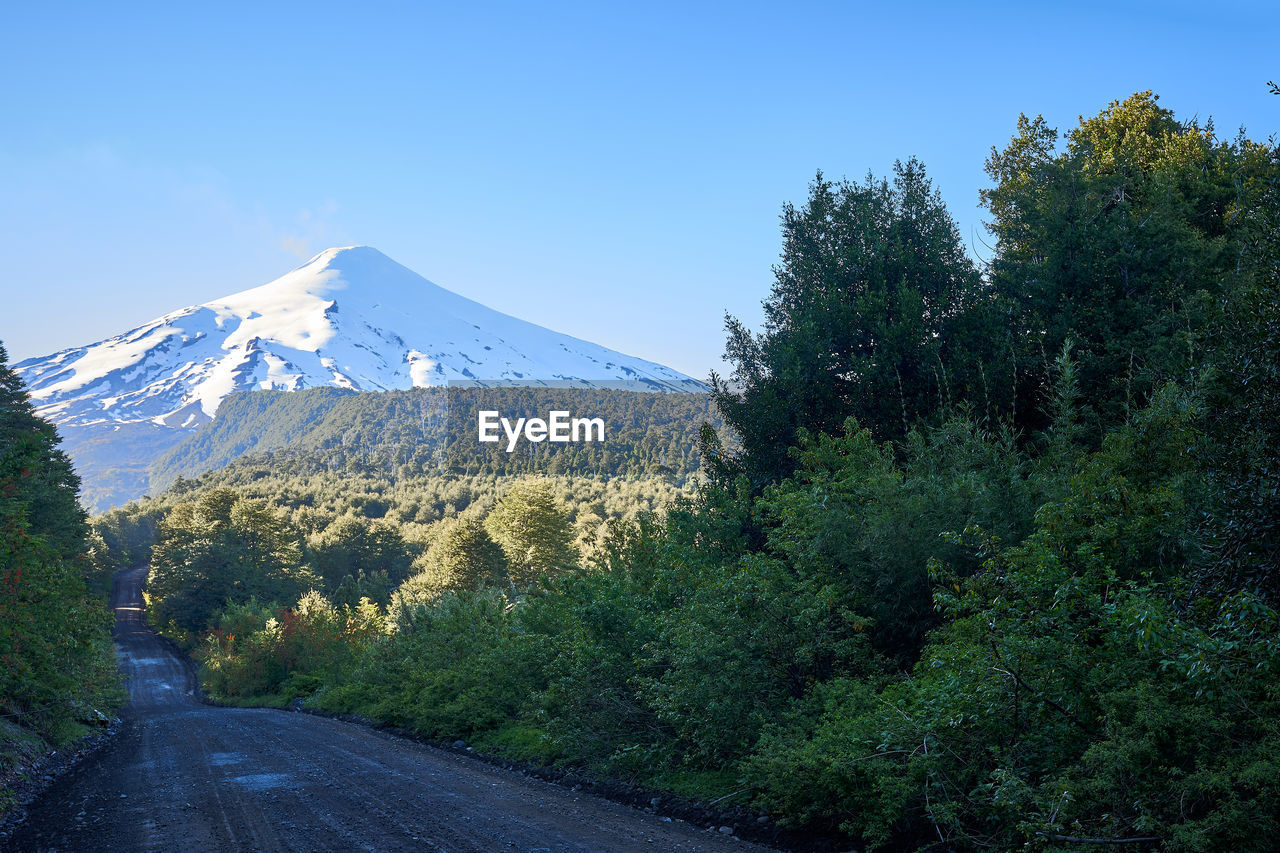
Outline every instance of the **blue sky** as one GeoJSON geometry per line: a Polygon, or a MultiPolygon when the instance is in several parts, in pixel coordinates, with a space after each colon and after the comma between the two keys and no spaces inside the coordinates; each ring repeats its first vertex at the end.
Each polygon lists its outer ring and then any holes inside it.
{"type": "Polygon", "coordinates": [[[1255,140],[1280,132],[1280,98],[1267,93],[1266,80],[1280,78],[1280,15],[1270,3],[893,4],[817,3],[470,4],[434,3],[179,4],[17,3],[6,10],[0,36],[0,336],[14,361],[110,336],[173,309],[267,282],[328,245],[371,244],[438,284],[516,316],[702,377],[721,366],[725,311],[757,325],[780,247],[778,215],[784,201],[802,203],[816,169],[833,177],[888,173],[895,159],[920,156],[977,254],[985,253],[977,196],[990,146],[1007,142],[1019,112],[1040,113],[1061,129],[1138,90],[1153,89],[1181,118],[1212,116],[1222,136],[1244,125],[1255,140]]]}

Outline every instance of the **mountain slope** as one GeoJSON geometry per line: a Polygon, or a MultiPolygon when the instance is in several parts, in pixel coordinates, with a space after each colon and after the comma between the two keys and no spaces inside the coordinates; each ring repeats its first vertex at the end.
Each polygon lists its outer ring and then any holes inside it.
{"type": "Polygon", "coordinates": [[[268,284],[168,314],[133,330],[98,343],[20,362],[17,366],[41,415],[63,426],[148,420],[169,427],[194,427],[211,419],[222,399],[234,391],[256,389],[294,390],[328,385],[355,390],[386,390],[446,384],[450,380],[505,380],[589,384],[619,380],[640,382],[659,390],[702,390],[701,384],[671,369],[536,326],[447,291],[367,246],[323,251],[301,267],[268,284]]]}
{"type": "MultiPolygon", "coordinates": [[[[699,432],[704,423],[712,425],[729,447],[733,446],[708,394],[655,394],[613,389],[505,387],[489,389],[428,388],[355,394],[329,388],[296,392],[262,391],[240,393],[227,397],[215,418],[150,465],[151,492],[163,491],[179,477],[192,478],[234,462],[240,469],[303,476],[325,472],[373,474],[389,479],[440,474],[507,476],[530,474],[626,477],[662,477],[682,486],[700,470],[699,432]],[[519,452],[507,453],[501,444],[478,444],[475,415],[479,409],[495,409],[512,418],[541,417],[556,409],[603,419],[608,437],[604,442],[522,444],[519,452]]],[[[227,471],[227,482],[239,475],[227,471]]]]}
{"type": "Polygon", "coordinates": [[[464,380],[484,383],[510,381],[558,386],[595,387],[624,381],[661,391],[703,391],[706,386],[676,371],[511,317],[441,288],[370,247],[329,248],[291,272],[263,286],[172,312],[121,335],[15,364],[40,415],[58,425],[72,458],[93,467],[85,475],[86,493],[104,495],[92,504],[115,503],[146,488],[138,469],[212,419],[222,401],[233,392],[258,389],[296,390],[327,386],[357,391],[407,389],[464,380]],[[128,435],[128,448],[112,454],[113,441],[128,435]],[[96,482],[93,471],[111,471],[110,485],[96,482]]]}
{"type": "Polygon", "coordinates": [[[157,458],[150,466],[150,490],[154,495],[164,490],[179,476],[194,477],[206,470],[219,468],[248,453],[262,453],[292,446],[302,439],[326,414],[344,398],[356,393],[342,389],[325,387],[304,389],[296,392],[269,390],[235,393],[225,399],[214,419],[186,437],[183,441],[157,458]]]}

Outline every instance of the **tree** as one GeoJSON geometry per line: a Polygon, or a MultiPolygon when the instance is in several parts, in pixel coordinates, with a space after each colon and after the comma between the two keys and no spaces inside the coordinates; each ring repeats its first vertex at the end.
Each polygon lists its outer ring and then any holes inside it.
{"type": "Polygon", "coordinates": [[[483,523],[478,517],[471,515],[454,520],[436,540],[428,553],[428,564],[445,588],[452,590],[475,589],[500,584],[506,576],[506,561],[503,550],[490,536],[483,523]]]}
{"type": "Polygon", "coordinates": [[[394,586],[408,576],[412,559],[409,548],[397,529],[389,524],[348,514],[340,517],[311,539],[309,549],[315,570],[323,578],[328,589],[336,589],[346,576],[372,575],[384,571],[394,586]]]}
{"type": "Polygon", "coordinates": [[[786,453],[801,427],[813,433],[837,433],[851,415],[879,440],[902,438],[915,422],[967,400],[988,412],[1000,407],[986,373],[994,377],[990,334],[980,333],[986,311],[984,290],[978,272],[963,250],[956,225],[916,159],[895,164],[893,180],[833,183],[817,173],[804,208],[783,207],[783,250],[770,297],[765,303],[766,327],[758,335],[730,316],[726,357],[735,367],[728,380],[713,375],[714,399],[725,420],[741,437],[743,450],[737,462],[756,487],[785,477],[795,466],[786,453]]]}
{"type": "Polygon", "coordinates": [[[82,702],[99,702],[109,710],[112,692],[117,688],[109,637],[110,618],[101,601],[87,594],[81,573],[88,563],[85,516],[76,499],[79,482],[59,444],[54,427],[36,415],[20,379],[7,363],[7,354],[0,344],[0,702],[6,715],[13,715],[57,743],[73,732],[72,723],[80,714],[76,706],[82,702]]]}
{"type": "Polygon", "coordinates": [[[30,463],[19,471],[20,483],[15,483],[25,504],[25,514],[29,524],[41,533],[46,542],[65,560],[79,559],[84,553],[87,533],[86,516],[78,501],[80,482],[68,457],[58,446],[60,440],[54,426],[36,415],[20,378],[7,364],[7,353],[0,344],[0,435],[8,449],[30,463]]]}
{"type": "Polygon", "coordinates": [[[301,546],[282,513],[261,501],[244,498],[231,489],[217,488],[175,507],[160,525],[159,538],[153,549],[147,591],[150,614],[157,626],[176,629],[179,635],[191,639],[209,627],[217,611],[229,602],[244,603],[252,597],[265,601],[292,601],[317,580],[301,562],[301,546]]]}
{"type": "Polygon", "coordinates": [[[565,512],[555,499],[550,485],[544,481],[524,480],[512,485],[499,499],[494,509],[485,520],[484,525],[489,534],[505,553],[511,585],[518,589],[526,588],[544,574],[555,573],[575,566],[578,558],[573,549],[573,529],[565,512]]]}
{"type": "Polygon", "coordinates": [[[1179,122],[1149,90],[1115,102],[1065,135],[1065,148],[1058,150],[1059,134],[1041,118],[1019,117],[1017,133],[1003,150],[993,149],[985,167],[996,185],[981,195],[993,218],[987,228],[998,238],[990,278],[1009,318],[1016,367],[1017,423],[1034,431],[1046,425],[1044,403],[1054,359],[1068,341],[1073,343],[1081,395],[1090,405],[1088,420],[1094,434],[1129,417],[1164,380],[1188,377],[1204,356],[1206,330],[1218,298],[1229,288],[1239,254],[1240,214],[1255,205],[1262,186],[1254,177],[1266,168],[1265,148],[1242,138],[1228,144],[1215,138],[1212,125],[1179,122]]]}
{"type": "Polygon", "coordinates": [[[1207,586],[1230,589],[1248,588],[1263,592],[1273,606],[1280,603],[1280,146],[1271,145],[1270,168],[1240,178],[1263,185],[1262,202],[1240,213],[1242,236],[1238,267],[1242,283],[1223,305],[1222,317],[1213,329],[1209,388],[1214,414],[1211,431],[1216,449],[1206,459],[1218,504],[1206,526],[1211,528],[1216,563],[1206,576],[1207,586]]]}
{"type": "Polygon", "coordinates": [[[443,522],[444,530],[438,534],[427,552],[414,563],[421,570],[402,584],[393,594],[389,611],[393,622],[402,626],[411,622],[416,608],[435,604],[445,593],[469,591],[508,584],[507,563],[503,550],[490,536],[480,518],[473,513],[459,518],[443,522]]]}

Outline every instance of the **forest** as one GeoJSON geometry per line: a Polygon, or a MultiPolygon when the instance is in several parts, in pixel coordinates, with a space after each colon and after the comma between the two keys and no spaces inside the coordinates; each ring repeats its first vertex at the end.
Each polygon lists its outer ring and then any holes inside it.
{"type": "Polygon", "coordinates": [[[889,176],[835,181],[818,172],[802,205],[782,208],[782,248],[761,331],[726,317],[728,376],[713,376],[710,399],[721,425],[698,430],[698,477],[687,480],[656,451],[622,474],[530,464],[518,470],[308,462],[285,451],[244,459],[97,518],[59,545],[28,535],[37,502],[0,495],[1,518],[34,565],[79,565],[90,589],[102,590],[115,568],[149,561],[148,616],[199,660],[205,691],[221,702],[302,706],[360,716],[524,761],[569,766],[688,797],[756,808],[784,825],[844,834],[873,850],[1097,850],[1100,844],[1175,851],[1274,850],[1280,829],[1280,299],[1280,147],[1180,117],[1146,91],[1116,102],[1061,133],[1038,117],[1019,116],[1013,138],[991,149],[982,199],[994,248],[981,265],[966,252],[954,221],[919,160],[900,161],[889,176]]]}
{"type": "Polygon", "coordinates": [[[339,388],[312,388],[296,392],[258,391],[233,394],[223,401],[214,420],[155,461],[150,468],[151,491],[158,494],[168,489],[178,478],[191,479],[234,462],[243,465],[255,462],[298,475],[327,472],[368,474],[394,480],[444,474],[493,477],[533,473],[574,476],[665,478],[683,485],[694,479],[700,468],[698,436],[702,424],[711,424],[725,441],[732,442],[706,393],[661,393],[623,388],[567,388],[515,384],[492,387],[425,387],[398,391],[355,393],[339,388]],[[507,453],[503,444],[482,444],[477,441],[477,413],[483,409],[497,411],[513,420],[522,417],[544,417],[552,409],[600,418],[607,426],[608,442],[524,445],[518,453],[507,453]]]}

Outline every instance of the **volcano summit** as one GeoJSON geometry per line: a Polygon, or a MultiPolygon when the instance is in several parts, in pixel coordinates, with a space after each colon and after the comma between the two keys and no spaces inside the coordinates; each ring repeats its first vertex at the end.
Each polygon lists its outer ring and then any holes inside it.
{"type": "Polygon", "coordinates": [[[665,366],[639,359],[506,315],[436,285],[369,246],[326,249],[301,266],[268,284],[172,312],[107,340],[16,363],[39,414],[57,424],[73,459],[88,482],[102,465],[118,470],[145,464],[213,418],[222,400],[234,392],[256,389],[297,390],[328,385],[362,392],[442,385],[457,380],[591,387],[626,382],[657,391],[703,391],[705,385],[665,366]]]}

